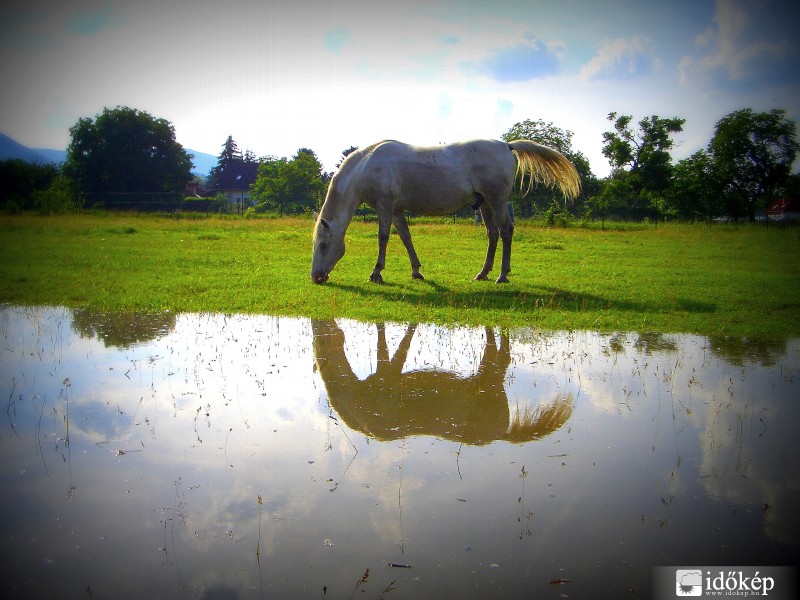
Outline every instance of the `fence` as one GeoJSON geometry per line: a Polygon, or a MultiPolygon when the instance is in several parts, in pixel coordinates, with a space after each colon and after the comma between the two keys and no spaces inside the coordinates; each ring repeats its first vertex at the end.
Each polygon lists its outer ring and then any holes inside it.
{"type": "Polygon", "coordinates": [[[115,193],[91,193],[83,194],[80,205],[83,209],[92,210],[103,210],[107,213],[112,211],[141,213],[146,212],[160,212],[173,213],[182,211],[201,212],[223,212],[226,208],[226,202],[215,199],[185,198],[181,195],[177,195],[173,193],[151,192],[119,192],[115,193]]]}

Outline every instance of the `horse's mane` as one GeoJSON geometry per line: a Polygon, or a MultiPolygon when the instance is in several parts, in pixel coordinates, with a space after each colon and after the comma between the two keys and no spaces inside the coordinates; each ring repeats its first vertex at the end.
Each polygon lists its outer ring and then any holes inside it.
{"type": "Polygon", "coordinates": [[[340,174],[345,176],[353,170],[361,162],[373,152],[378,146],[382,145],[391,140],[384,140],[372,144],[362,149],[355,150],[348,155],[341,164],[338,171],[335,176],[340,174]]]}
{"type": "MultiPolygon", "coordinates": [[[[347,155],[340,165],[338,170],[331,179],[326,197],[335,194],[342,196],[346,195],[350,182],[351,178],[365,159],[369,157],[376,148],[392,140],[384,140],[372,144],[362,149],[356,150],[347,155]]],[[[332,216],[326,212],[327,201],[323,205],[320,215],[327,219],[332,216]]],[[[330,210],[338,210],[338,207],[331,206],[330,210]]]]}
{"type": "Polygon", "coordinates": [[[347,155],[339,167],[339,170],[334,174],[329,187],[339,193],[342,193],[347,186],[350,178],[352,174],[358,167],[378,146],[382,145],[386,141],[381,141],[361,149],[356,150],[347,155]]]}

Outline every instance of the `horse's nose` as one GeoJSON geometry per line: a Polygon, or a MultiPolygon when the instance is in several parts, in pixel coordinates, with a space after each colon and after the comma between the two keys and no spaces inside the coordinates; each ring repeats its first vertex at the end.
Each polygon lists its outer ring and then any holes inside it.
{"type": "Polygon", "coordinates": [[[316,272],[318,273],[312,273],[311,277],[313,282],[316,284],[320,284],[324,283],[328,280],[328,276],[327,274],[316,272]]]}

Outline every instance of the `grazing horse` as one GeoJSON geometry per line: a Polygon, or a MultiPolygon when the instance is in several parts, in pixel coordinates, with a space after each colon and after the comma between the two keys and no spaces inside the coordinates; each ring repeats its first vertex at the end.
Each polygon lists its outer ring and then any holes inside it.
{"type": "Polygon", "coordinates": [[[506,206],[517,171],[523,184],[526,172],[529,176],[528,189],[537,181],[558,186],[566,198],[574,198],[580,192],[580,178],[573,164],[556,150],[527,140],[505,142],[494,140],[474,140],[466,142],[430,147],[418,147],[395,141],[383,141],[349,154],[330,183],[325,200],[315,226],[311,278],[314,283],[324,283],[345,252],[344,239],[345,232],[358,206],[363,202],[374,208],[378,216],[378,258],[370,280],[381,284],[391,225],[395,227],[409,255],[413,278],[422,280],[421,265],[414,249],[404,211],[424,215],[449,215],[467,206],[480,210],[487,231],[488,243],[484,266],[474,279],[483,281],[492,269],[498,238],[503,241],[502,266],[496,283],[508,282],[513,226],[506,206]]]}

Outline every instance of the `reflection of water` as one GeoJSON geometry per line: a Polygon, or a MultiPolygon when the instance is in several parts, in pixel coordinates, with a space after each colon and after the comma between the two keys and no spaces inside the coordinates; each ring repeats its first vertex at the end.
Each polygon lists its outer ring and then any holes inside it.
{"type": "MultiPolygon", "coordinates": [[[[504,336],[491,329],[319,322],[263,316],[178,315],[147,333],[115,337],[79,324],[68,310],[1,307],[0,314],[0,559],[4,565],[0,593],[4,597],[324,597],[349,597],[367,568],[369,579],[359,587],[370,597],[405,598],[454,596],[500,598],[627,596],[634,587],[646,596],[653,565],[797,564],[800,553],[798,443],[800,340],[765,347],[679,335],[512,332],[504,336]]],[[[124,320],[102,331],[126,330],[124,320]]]]}
{"type": "Polygon", "coordinates": [[[350,427],[378,440],[392,440],[414,435],[434,435],[445,439],[479,445],[502,439],[517,442],[531,441],[551,434],[567,421],[572,412],[571,397],[562,397],[545,406],[532,409],[526,405],[511,418],[505,387],[505,378],[511,359],[508,336],[502,334],[498,348],[493,330],[485,328],[485,343],[476,372],[466,376],[434,368],[404,371],[416,325],[407,326],[397,349],[391,359],[388,351],[384,323],[377,326],[377,369],[362,380],[355,375],[345,352],[345,334],[334,322],[313,321],[314,356],[331,405],[337,413],[350,427]]]}

